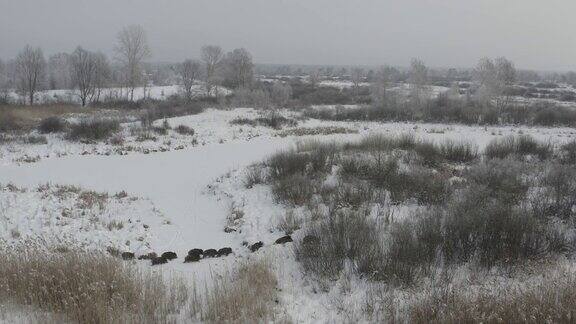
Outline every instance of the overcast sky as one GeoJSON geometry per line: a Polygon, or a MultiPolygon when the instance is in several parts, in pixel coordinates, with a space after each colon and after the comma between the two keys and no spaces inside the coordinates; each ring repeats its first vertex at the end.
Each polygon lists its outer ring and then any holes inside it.
{"type": "Polygon", "coordinates": [[[154,61],[179,61],[185,58],[198,56],[199,48],[205,44],[217,44],[228,50],[237,47],[245,47],[252,53],[256,62],[260,63],[393,65],[406,66],[412,57],[418,57],[433,67],[468,67],[474,65],[481,56],[506,56],[515,62],[518,67],[543,70],[576,70],[576,0],[571,0],[0,0],[0,58],[14,57],[24,45],[42,46],[46,54],[73,50],[77,45],[111,54],[117,33],[124,25],[141,24],[147,32],[154,61]]]}

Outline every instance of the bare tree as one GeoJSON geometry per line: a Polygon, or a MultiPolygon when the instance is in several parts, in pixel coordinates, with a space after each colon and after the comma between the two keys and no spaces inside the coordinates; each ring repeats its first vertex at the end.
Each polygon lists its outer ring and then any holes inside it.
{"type": "Polygon", "coordinates": [[[79,47],[70,55],[71,79],[74,86],[80,92],[78,93],[83,107],[86,105],[88,100],[94,96],[96,85],[97,61],[94,53],[89,52],[81,47],[79,47]]]}
{"type": "Polygon", "coordinates": [[[499,108],[504,108],[509,104],[511,97],[507,95],[506,88],[512,84],[516,78],[516,71],[512,62],[502,57],[495,60],[488,58],[481,58],[473,72],[473,77],[478,85],[478,89],[476,95],[479,99],[486,103],[494,101],[499,108]]]}
{"type": "Polygon", "coordinates": [[[517,73],[513,63],[509,60],[504,57],[500,57],[495,60],[495,64],[497,72],[497,78],[506,85],[511,85],[516,81],[516,77],[517,73]]]}
{"type": "Polygon", "coordinates": [[[47,84],[49,89],[68,89],[73,86],[71,81],[70,60],[70,55],[67,53],[58,53],[52,55],[48,58],[47,67],[47,84]]]}
{"type": "Polygon", "coordinates": [[[318,86],[321,81],[321,74],[319,70],[314,70],[310,72],[308,80],[311,86],[314,87],[318,86]]]}
{"type": "Polygon", "coordinates": [[[46,63],[41,48],[33,48],[28,45],[18,54],[16,61],[17,85],[19,91],[23,96],[28,98],[28,102],[32,105],[34,102],[34,95],[38,90],[44,76],[46,63]]]}
{"type": "Polygon", "coordinates": [[[9,99],[8,97],[9,95],[9,81],[7,67],[5,63],[0,59],[0,103],[8,103],[9,99]]]}
{"type": "Polygon", "coordinates": [[[224,67],[225,79],[227,83],[234,88],[247,87],[252,83],[254,77],[252,57],[250,53],[244,48],[235,49],[227,54],[224,60],[224,67]]]}
{"type": "Polygon", "coordinates": [[[395,68],[387,65],[382,67],[376,72],[375,81],[376,82],[384,85],[387,87],[390,83],[394,83],[399,81],[400,77],[400,72],[395,68]]]}
{"type": "Polygon", "coordinates": [[[411,64],[409,80],[411,88],[411,94],[414,99],[418,102],[420,102],[422,95],[426,90],[426,86],[428,79],[428,69],[422,61],[418,59],[412,59],[411,64]]]}
{"type": "Polygon", "coordinates": [[[512,97],[508,89],[516,80],[516,70],[513,63],[504,57],[496,58],[495,63],[496,68],[497,78],[502,87],[501,94],[497,99],[497,106],[501,109],[505,108],[511,103],[512,97]]]}
{"type": "Polygon", "coordinates": [[[274,103],[279,107],[286,107],[292,97],[293,91],[292,93],[292,88],[289,84],[285,84],[282,82],[275,82],[271,90],[271,98],[274,103]]]}
{"type": "Polygon", "coordinates": [[[422,87],[426,85],[428,76],[428,69],[422,61],[418,59],[413,59],[411,62],[410,77],[409,81],[413,86],[418,87],[422,87]]]}
{"type": "Polygon", "coordinates": [[[119,62],[123,65],[125,84],[129,90],[130,100],[133,101],[135,88],[139,86],[142,82],[143,77],[142,64],[144,60],[150,56],[150,50],[147,43],[146,34],[142,26],[136,25],[132,25],[126,27],[119,32],[117,39],[117,44],[115,48],[119,62]]]}
{"type": "Polygon", "coordinates": [[[107,87],[109,82],[111,78],[112,71],[106,55],[102,53],[95,53],[94,58],[96,66],[95,72],[94,85],[95,89],[94,94],[92,101],[96,102],[100,101],[101,94],[103,89],[107,87]]]}
{"type": "Polygon", "coordinates": [[[351,80],[353,85],[353,89],[355,94],[358,94],[359,88],[362,81],[364,77],[364,71],[362,68],[356,67],[351,70],[351,80]]]}
{"type": "Polygon", "coordinates": [[[218,46],[212,45],[208,45],[201,48],[201,58],[205,66],[206,70],[205,76],[207,95],[211,95],[212,88],[218,84],[218,74],[221,67],[222,61],[224,56],[222,48],[218,46]]]}
{"type": "Polygon", "coordinates": [[[193,99],[193,93],[192,89],[195,81],[200,78],[201,69],[201,65],[199,62],[191,60],[192,59],[188,59],[179,64],[177,68],[177,72],[180,76],[181,82],[182,87],[186,95],[187,100],[190,101],[193,99]]]}

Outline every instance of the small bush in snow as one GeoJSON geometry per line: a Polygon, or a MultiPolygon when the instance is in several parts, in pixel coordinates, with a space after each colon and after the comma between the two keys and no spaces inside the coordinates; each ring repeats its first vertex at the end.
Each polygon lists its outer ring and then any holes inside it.
{"type": "Polygon", "coordinates": [[[470,143],[465,143],[463,142],[459,143],[452,141],[444,141],[440,146],[441,153],[444,159],[451,162],[460,163],[468,163],[473,161],[478,158],[478,147],[470,143]]]}
{"type": "Polygon", "coordinates": [[[269,127],[275,129],[281,129],[286,126],[297,126],[297,120],[287,118],[277,113],[272,112],[263,117],[259,117],[255,119],[243,118],[238,117],[229,122],[232,125],[246,125],[254,127],[257,126],[262,126],[269,127]]]}
{"type": "Polygon", "coordinates": [[[263,168],[261,165],[254,165],[247,169],[246,175],[245,176],[244,183],[245,187],[249,189],[253,187],[255,185],[264,183],[265,179],[265,176],[263,168]]]}
{"type": "Polygon", "coordinates": [[[384,261],[378,225],[367,217],[364,211],[341,211],[331,213],[326,219],[308,229],[301,240],[295,244],[295,252],[297,260],[302,264],[304,270],[318,276],[329,279],[334,279],[338,278],[348,260],[356,267],[357,272],[372,277],[384,261]]]}
{"type": "Polygon", "coordinates": [[[22,138],[24,143],[29,144],[47,144],[48,142],[46,137],[45,136],[29,135],[22,138]]]}
{"type": "Polygon", "coordinates": [[[193,136],[195,133],[194,129],[185,125],[180,125],[176,127],[175,130],[178,134],[184,135],[193,136]]]}
{"type": "Polygon", "coordinates": [[[564,163],[571,164],[576,164],[576,140],[567,143],[561,146],[560,152],[562,153],[561,159],[564,163]]]}
{"type": "Polygon", "coordinates": [[[43,119],[40,123],[38,127],[39,132],[44,134],[51,133],[55,133],[62,132],[65,130],[66,126],[66,122],[60,118],[58,117],[50,117],[43,119]]]}
{"type": "Polygon", "coordinates": [[[304,205],[311,199],[315,192],[314,183],[310,178],[300,174],[294,174],[294,175],[282,178],[273,183],[272,192],[276,201],[293,205],[304,205]]]}
{"type": "Polygon", "coordinates": [[[97,119],[89,121],[82,121],[77,124],[71,125],[67,134],[67,138],[74,140],[96,141],[101,140],[107,139],[120,130],[120,123],[116,120],[112,120],[97,119]]]}
{"type": "Polygon", "coordinates": [[[274,322],[276,317],[275,302],[278,296],[277,281],[275,274],[271,271],[271,265],[263,261],[242,264],[235,270],[217,278],[212,288],[206,291],[205,300],[205,309],[191,309],[195,321],[199,318],[206,322],[217,323],[253,323],[274,322]]]}
{"type": "Polygon", "coordinates": [[[533,137],[526,135],[519,136],[510,136],[500,139],[496,139],[490,142],[486,147],[484,153],[489,158],[498,158],[502,159],[512,155],[523,157],[529,155],[537,157],[542,160],[544,160],[550,157],[553,151],[551,145],[537,142],[533,137]]]}

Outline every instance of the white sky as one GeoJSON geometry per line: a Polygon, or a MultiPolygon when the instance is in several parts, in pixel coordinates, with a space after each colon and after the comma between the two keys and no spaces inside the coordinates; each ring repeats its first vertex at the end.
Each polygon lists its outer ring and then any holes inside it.
{"type": "Polygon", "coordinates": [[[218,44],[225,48],[244,47],[251,51],[257,63],[328,64],[380,64],[407,65],[412,57],[419,57],[432,67],[471,67],[483,56],[506,56],[515,62],[518,67],[542,70],[576,70],[576,1],[572,0],[0,0],[0,58],[14,57],[24,45],[41,46],[47,54],[73,50],[77,45],[111,54],[117,32],[125,25],[140,24],[147,30],[154,61],[178,61],[188,57],[197,57],[200,47],[205,44],[218,44]]]}

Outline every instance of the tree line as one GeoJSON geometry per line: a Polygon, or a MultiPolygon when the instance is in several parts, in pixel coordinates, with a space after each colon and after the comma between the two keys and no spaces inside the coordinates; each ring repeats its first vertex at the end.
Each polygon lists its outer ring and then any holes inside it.
{"type": "MultiPolygon", "coordinates": [[[[151,75],[152,67],[145,62],[152,56],[145,31],[139,24],[123,28],[118,34],[114,48],[115,57],[111,61],[103,52],[91,51],[79,46],[72,53],[60,53],[52,55],[47,60],[41,48],[26,45],[15,58],[5,63],[0,59],[0,102],[8,102],[10,93],[13,89],[28,104],[35,104],[35,94],[44,89],[74,89],[82,106],[101,100],[104,88],[119,87],[125,90],[124,97],[133,102],[135,88],[143,87],[145,96],[148,85],[154,81],[151,75]]],[[[245,48],[235,49],[227,53],[219,46],[209,45],[201,48],[201,55],[198,60],[188,59],[181,63],[169,66],[169,73],[176,75],[187,100],[193,100],[197,93],[194,89],[196,82],[203,81],[204,95],[217,95],[220,84],[231,88],[248,87],[254,80],[254,66],[251,54],[245,48]]]]}

